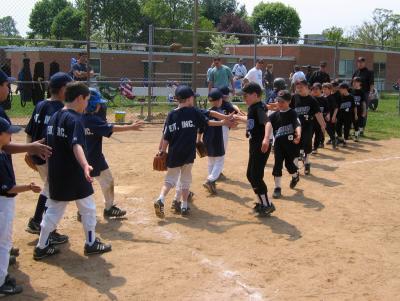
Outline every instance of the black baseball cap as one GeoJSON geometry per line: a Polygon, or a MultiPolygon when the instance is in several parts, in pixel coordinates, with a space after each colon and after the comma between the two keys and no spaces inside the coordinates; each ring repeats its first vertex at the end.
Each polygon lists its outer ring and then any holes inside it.
{"type": "Polygon", "coordinates": [[[184,85],[180,85],[176,88],[175,93],[175,97],[182,100],[187,99],[193,96],[193,97],[197,97],[200,95],[198,94],[193,92],[193,90],[188,86],[184,85]]]}
{"type": "Polygon", "coordinates": [[[320,67],[326,67],[327,66],[327,62],[325,61],[321,61],[320,63],[320,67]]]}
{"type": "Polygon", "coordinates": [[[211,89],[208,95],[208,96],[210,99],[210,101],[217,101],[223,98],[223,93],[219,90],[221,89],[216,88],[212,88],[214,89],[211,89]]]}
{"type": "Polygon", "coordinates": [[[11,77],[8,76],[4,71],[0,70],[0,83],[2,83],[6,82],[11,83],[15,81],[15,78],[11,77]]]}
{"type": "Polygon", "coordinates": [[[262,93],[262,91],[260,85],[254,82],[251,82],[245,86],[242,90],[243,93],[249,94],[256,93],[257,95],[261,95],[262,93]]]}
{"type": "Polygon", "coordinates": [[[66,85],[68,83],[73,81],[72,77],[68,74],[64,72],[58,72],[51,76],[49,83],[50,88],[53,89],[59,89],[66,85]]]}
{"type": "Polygon", "coordinates": [[[228,86],[224,86],[219,89],[220,91],[223,95],[224,96],[228,96],[230,94],[230,90],[228,86]]]}
{"type": "Polygon", "coordinates": [[[300,80],[297,80],[295,83],[295,85],[304,85],[308,86],[308,82],[304,79],[300,80]]]}
{"type": "Polygon", "coordinates": [[[287,90],[283,90],[279,91],[277,96],[275,100],[279,102],[279,101],[283,101],[290,102],[292,98],[292,97],[291,93],[287,90]]]}
{"type": "Polygon", "coordinates": [[[350,88],[348,83],[347,82],[343,82],[339,84],[339,89],[347,89],[348,90],[350,88]]]}
{"type": "Polygon", "coordinates": [[[365,62],[365,58],[360,56],[360,57],[357,58],[357,62],[365,62]]]}
{"type": "Polygon", "coordinates": [[[4,133],[5,132],[11,134],[18,133],[21,129],[21,127],[11,125],[7,120],[1,117],[0,118],[0,133],[4,133]]]}

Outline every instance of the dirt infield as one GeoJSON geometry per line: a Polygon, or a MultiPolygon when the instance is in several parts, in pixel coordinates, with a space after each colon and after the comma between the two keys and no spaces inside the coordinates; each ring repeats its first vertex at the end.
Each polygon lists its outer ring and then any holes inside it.
{"type": "MultiPolygon", "coordinates": [[[[76,207],[71,203],[59,228],[60,232],[70,235],[70,243],[61,247],[62,254],[41,262],[32,261],[32,253],[37,237],[23,231],[29,218],[33,213],[36,197],[32,192],[18,195],[14,235],[14,245],[21,248],[18,267],[9,270],[25,288],[23,295],[14,297],[9,300],[263,300],[396,300],[400,294],[400,204],[399,200],[400,140],[380,141],[364,141],[358,144],[350,143],[347,148],[336,151],[325,149],[312,158],[312,176],[302,176],[296,190],[289,190],[289,176],[285,173],[283,180],[283,199],[276,201],[277,211],[269,218],[256,218],[252,212],[254,197],[245,177],[248,147],[243,128],[232,132],[224,172],[229,180],[218,184],[218,197],[209,197],[202,186],[206,173],[207,159],[197,159],[195,163],[193,191],[195,195],[190,218],[180,217],[167,210],[165,220],[161,221],[154,216],[152,201],[158,196],[164,174],[152,171],[152,159],[159,142],[161,126],[149,126],[142,132],[120,134],[105,141],[104,149],[115,178],[117,204],[129,211],[126,221],[105,221],[101,215],[103,207],[99,186],[95,184],[98,218],[97,235],[113,244],[113,253],[88,258],[83,255],[83,228],[76,220],[76,207]]],[[[17,183],[40,182],[39,177],[26,167],[22,155],[14,155],[17,183]]],[[[273,187],[271,172],[272,156],[265,173],[271,192],[273,187]]],[[[23,142],[24,136],[20,133],[13,139],[23,142]]],[[[169,208],[173,194],[166,203],[169,208]]]]}

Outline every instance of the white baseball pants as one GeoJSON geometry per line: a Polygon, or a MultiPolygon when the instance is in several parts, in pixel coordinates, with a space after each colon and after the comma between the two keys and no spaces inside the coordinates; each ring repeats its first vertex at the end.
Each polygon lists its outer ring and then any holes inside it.
{"type": "Polygon", "coordinates": [[[15,198],[0,196],[0,286],[2,286],[8,273],[9,260],[10,256],[10,251],[12,246],[12,242],[13,222],[15,210],[15,198]]]}

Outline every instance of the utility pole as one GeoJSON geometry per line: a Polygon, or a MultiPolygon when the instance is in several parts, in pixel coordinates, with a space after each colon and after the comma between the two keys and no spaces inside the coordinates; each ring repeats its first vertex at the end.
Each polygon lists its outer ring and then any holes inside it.
{"type": "Polygon", "coordinates": [[[197,85],[197,64],[198,44],[198,23],[199,5],[198,0],[194,0],[194,11],[193,32],[193,57],[192,62],[193,60],[192,69],[192,88],[195,93],[196,93],[197,85]]]}
{"type": "MultiPolygon", "coordinates": [[[[87,63],[87,69],[89,75],[90,73],[90,59],[91,41],[90,43],[91,35],[91,2],[90,0],[86,0],[86,42],[87,40],[86,47],[88,60],[87,63]]],[[[90,76],[87,77],[87,81],[88,87],[90,84],[90,76]]]]}

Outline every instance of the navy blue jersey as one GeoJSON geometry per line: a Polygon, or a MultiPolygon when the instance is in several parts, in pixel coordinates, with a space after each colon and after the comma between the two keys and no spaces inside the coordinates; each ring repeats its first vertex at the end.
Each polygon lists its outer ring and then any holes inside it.
{"type": "MultiPolygon", "coordinates": [[[[204,132],[203,138],[203,142],[205,143],[207,150],[207,155],[210,157],[215,157],[224,156],[225,154],[222,126],[206,126],[204,132]]],[[[219,108],[214,107],[209,110],[217,111],[215,112],[223,113],[223,111],[219,108]]],[[[213,120],[219,120],[214,118],[209,118],[213,120]]]]}
{"type": "Polygon", "coordinates": [[[11,197],[17,196],[15,195],[17,194],[12,194],[6,193],[11,189],[16,185],[15,176],[11,159],[11,157],[5,153],[1,151],[0,152],[0,196],[11,197]]]}
{"type": "Polygon", "coordinates": [[[234,112],[235,112],[235,110],[231,102],[223,100],[222,103],[221,107],[220,108],[223,113],[223,114],[228,115],[234,112]]]}
{"type": "Polygon", "coordinates": [[[48,160],[48,177],[50,193],[50,198],[57,201],[71,201],[84,198],[90,196],[93,192],[92,184],[87,181],[84,175],[84,172],[79,163],[76,159],[73,150],[73,146],[79,144],[87,154],[86,149],[85,129],[82,119],[82,115],[72,110],[60,110],[53,115],[49,122],[47,130],[47,144],[54,150],[48,160]]]}
{"type": "Polygon", "coordinates": [[[172,111],[168,114],[164,131],[164,139],[169,142],[169,146],[167,164],[167,168],[173,168],[183,166],[183,165],[193,163],[196,155],[196,139],[198,130],[205,127],[208,121],[208,117],[199,109],[192,107],[182,107],[184,108],[179,108],[172,111]]]}
{"type": "Polygon", "coordinates": [[[357,108],[362,106],[362,103],[365,102],[366,102],[365,95],[365,93],[360,89],[353,89],[351,92],[354,98],[354,104],[357,108]]]}
{"type": "Polygon", "coordinates": [[[291,105],[289,106],[295,110],[299,118],[302,127],[307,126],[312,126],[313,124],[312,120],[314,119],[315,114],[319,113],[320,111],[319,105],[316,99],[310,95],[305,96],[301,96],[297,94],[295,94],[292,98],[291,105]]]}
{"type": "Polygon", "coordinates": [[[247,124],[246,132],[246,136],[249,140],[250,143],[255,143],[260,144],[264,138],[265,132],[265,124],[267,123],[268,119],[266,112],[265,106],[262,102],[258,102],[248,107],[247,124]]]}
{"type": "Polygon", "coordinates": [[[354,98],[350,93],[349,95],[341,97],[340,102],[338,105],[339,111],[338,109],[338,114],[340,115],[351,114],[355,106],[354,99],[354,98]]]}
{"type": "Polygon", "coordinates": [[[5,119],[11,124],[11,122],[8,116],[2,107],[0,105],[0,117],[4,118],[5,119]]]}
{"type": "Polygon", "coordinates": [[[279,111],[272,113],[269,117],[269,122],[271,123],[273,130],[273,134],[275,139],[275,143],[279,143],[283,142],[292,141],[294,140],[295,129],[300,125],[300,121],[295,110],[291,109],[285,112],[279,111]]]}
{"type": "Polygon", "coordinates": [[[79,78],[76,77],[72,74],[75,72],[73,71],[86,72],[88,71],[87,66],[88,65],[84,64],[77,63],[73,65],[72,68],[71,74],[73,75],[73,78],[76,81],[86,81],[87,79],[87,77],[79,78]]]}
{"type": "Polygon", "coordinates": [[[103,137],[111,137],[113,130],[113,126],[110,124],[100,116],[96,114],[86,114],[83,116],[83,120],[85,128],[87,148],[87,158],[89,163],[93,168],[91,175],[95,177],[99,176],[102,171],[108,169],[108,165],[106,161],[102,151],[102,147],[103,137]]]}
{"type": "MultiPolygon", "coordinates": [[[[45,100],[38,103],[35,108],[30,119],[25,131],[32,139],[32,142],[40,140],[46,137],[47,131],[47,126],[50,119],[54,114],[56,112],[63,108],[64,104],[60,101],[49,101],[45,100]]],[[[36,165],[43,165],[46,161],[37,156],[32,156],[32,159],[36,165]]]]}

